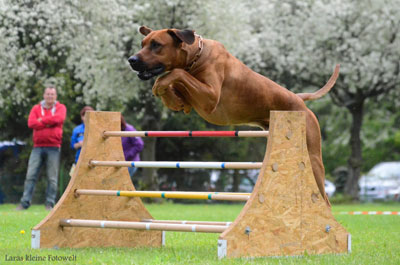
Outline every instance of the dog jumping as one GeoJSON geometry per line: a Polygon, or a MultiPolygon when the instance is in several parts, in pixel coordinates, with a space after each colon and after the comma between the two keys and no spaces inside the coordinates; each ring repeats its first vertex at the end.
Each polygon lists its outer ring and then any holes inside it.
{"type": "Polygon", "coordinates": [[[326,84],[319,90],[313,93],[304,93],[296,94],[281,86],[264,76],[253,71],[228,52],[222,44],[214,40],[204,39],[191,30],[166,29],[156,30],[143,26],[138,31],[145,36],[142,42],[142,49],[128,59],[131,68],[136,71],[140,80],[146,80],[159,75],[153,86],[152,91],[155,96],[160,97],[164,105],[172,110],[188,113],[193,109],[203,118],[209,122],[218,125],[245,125],[258,126],[267,131],[269,125],[270,111],[276,110],[287,111],[304,111],[306,115],[306,128],[307,146],[310,156],[314,176],[322,197],[330,205],[324,186],[325,176],[325,171],[322,159],[320,126],[317,119],[313,112],[305,105],[304,101],[317,99],[328,93],[335,83],[339,74],[339,65],[336,65],[334,72],[326,84]]]}

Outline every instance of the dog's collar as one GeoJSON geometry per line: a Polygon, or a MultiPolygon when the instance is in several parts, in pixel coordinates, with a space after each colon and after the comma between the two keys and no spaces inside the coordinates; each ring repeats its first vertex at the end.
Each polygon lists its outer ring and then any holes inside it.
{"type": "Polygon", "coordinates": [[[196,34],[194,35],[198,37],[198,51],[193,60],[185,69],[188,72],[190,72],[200,57],[203,50],[203,39],[201,35],[196,34]]]}

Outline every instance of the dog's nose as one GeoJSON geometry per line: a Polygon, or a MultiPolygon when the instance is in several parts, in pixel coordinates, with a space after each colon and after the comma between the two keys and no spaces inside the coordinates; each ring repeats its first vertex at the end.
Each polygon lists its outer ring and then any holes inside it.
{"type": "Polygon", "coordinates": [[[128,62],[132,65],[136,65],[140,60],[138,56],[134,55],[135,56],[131,56],[128,60],[128,62]]]}
{"type": "Polygon", "coordinates": [[[132,69],[136,71],[145,71],[146,67],[145,63],[141,60],[139,56],[136,55],[132,55],[128,60],[129,63],[132,69]]]}

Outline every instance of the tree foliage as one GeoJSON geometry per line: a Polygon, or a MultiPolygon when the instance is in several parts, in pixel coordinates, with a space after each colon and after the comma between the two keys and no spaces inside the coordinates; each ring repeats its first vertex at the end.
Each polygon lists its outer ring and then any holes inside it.
{"type": "MultiPolygon", "coordinates": [[[[231,0],[211,1],[157,0],[153,1],[135,0],[64,1],[36,0],[0,0],[0,88],[0,139],[8,140],[14,138],[30,142],[31,132],[27,127],[27,117],[32,106],[41,100],[44,86],[50,83],[59,87],[59,100],[68,106],[68,117],[64,127],[63,158],[66,168],[73,160],[73,151],[69,147],[69,139],[73,127],[80,122],[79,111],[84,105],[91,105],[98,110],[122,111],[127,121],[135,125],[138,129],[155,130],[181,130],[224,129],[207,123],[194,113],[187,115],[170,111],[163,107],[160,100],[151,95],[152,80],[144,82],[139,80],[128,66],[127,58],[139,50],[142,37],[136,29],[142,24],[154,29],[169,28],[189,28],[206,38],[216,39],[224,44],[227,49],[253,69],[296,92],[313,91],[322,86],[329,77],[336,63],[341,63],[341,75],[330,95],[309,104],[320,119],[323,141],[323,154],[328,175],[337,167],[349,163],[350,168],[356,169],[353,185],[361,170],[365,171],[381,160],[400,159],[399,73],[400,55],[399,30],[400,0],[360,1],[337,0],[329,1],[322,0],[248,1],[231,0]]],[[[203,160],[260,161],[265,150],[264,142],[250,140],[212,139],[191,141],[174,139],[146,139],[146,149],[142,155],[145,160],[203,160]]],[[[169,176],[167,170],[141,172],[148,187],[156,189],[158,176],[169,176]]],[[[187,171],[172,172],[182,187],[200,185],[196,180],[186,185],[183,180],[187,171]]],[[[27,147],[20,165],[25,165],[29,151],[27,147]]],[[[198,171],[201,181],[209,177],[198,171]]]]}
{"type": "MultiPolygon", "coordinates": [[[[255,22],[254,32],[259,35],[259,42],[267,43],[264,48],[260,48],[262,58],[254,66],[266,74],[270,73],[289,88],[295,90],[316,90],[325,83],[335,64],[341,63],[341,73],[339,79],[330,94],[332,103],[339,107],[326,112],[327,116],[319,115],[321,120],[325,119],[323,131],[327,138],[331,132],[337,136],[328,140],[342,145],[349,141],[350,155],[348,162],[350,175],[347,181],[345,191],[353,197],[357,197],[358,187],[357,182],[362,170],[362,154],[363,140],[374,142],[381,136],[365,139],[362,130],[364,117],[373,115],[387,121],[388,109],[382,106],[387,104],[387,97],[399,95],[400,67],[400,19],[399,1],[346,1],[340,0],[328,1],[289,1],[272,1],[262,10],[268,15],[253,18],[255,22]],[[351,129],[344,133],[337,124],[342,124],[351,129]],[[343,117],[346,123],[337,119],[338,115],[343,117]],[[342,113],[346,108],[349,113],[342,113]],[[338,143],[338,139],[346,140],[338,143]]],[[[399,126],[391,122],[380,130],[379,135],[387,135],[399,126]]],[[[317,114],[324,114],[320,110],[316,109],[317,114]]],[[[326,110],[326,104],[321,106],[326,110]]]]}

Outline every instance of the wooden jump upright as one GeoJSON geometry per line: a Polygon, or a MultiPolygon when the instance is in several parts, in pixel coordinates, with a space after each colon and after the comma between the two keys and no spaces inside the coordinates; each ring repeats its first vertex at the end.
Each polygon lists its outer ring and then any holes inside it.
{"type": "Polygon", "coordinates": [[[87,123],[83,145],[79,160],[67,189],[53,210],[45,219],[32,229],[32,248],[93,247],[104,247],[111,246],[118,247],[161,246],[163,239],[163,231],[208,232],[221,233],[218,242],[218,257],[247,257],[313,254],[344,253],[351,250],[351,236],[334,218],[330,209],[321,196],[313,175],[306,144],[305,114],[301,112],[271,112],[270,128],[266,154],[254,189],[236,220],[232,223],[204,222],[187,222],[154,220],[138,197],[122,196],[115,196],[115,191],[135,191],[125,165],[111,166],[98,166],[90,161],[124,161],[120,137],[104,137],[104,132],[112,132],[108,136],[120,136],[120,114],[111,112],[87,112],[87,123]]]}
{"type": "Polygon", "coordinates": [[[86,228],[64,227],[60,226],[60,220],[68,218],[132,221],[139,221],[143,219],[153,219],[142,203],[140,198],[116,197],[84,196],[76,197],[75,189],[135,190],[129,176],[128,169],[123,167],[89,167],[90,159],[125,161],[120,138],[112,138],[104,139],[102,133],[107,130],[120,130],[121,119],[120,113],[106,112],[87,112],[87,121],[85,131],[84,140],[79,159],[65,192],[48,216],[32,229],[32,248],[41,248],[68,247],[72,248],[87,247],[137,247],[142,246],[157,247],[162,244],[162,231],[148,231],[86,228]]]}

